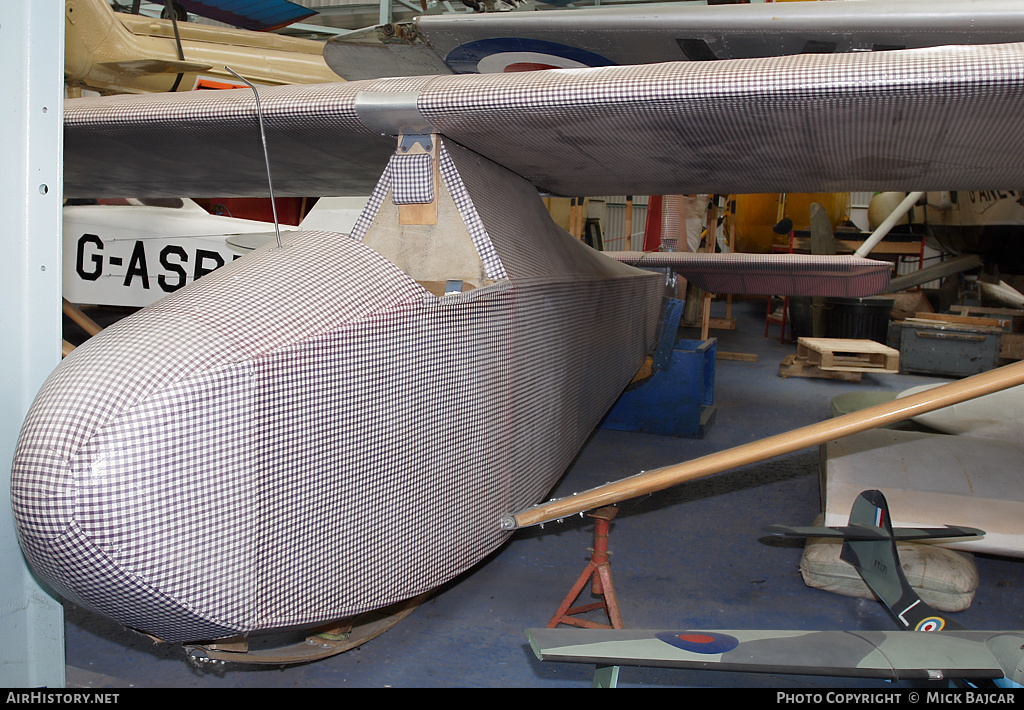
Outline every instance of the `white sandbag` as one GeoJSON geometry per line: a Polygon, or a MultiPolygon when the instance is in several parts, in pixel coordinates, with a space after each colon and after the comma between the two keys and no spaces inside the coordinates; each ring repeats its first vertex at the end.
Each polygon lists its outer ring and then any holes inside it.
{"type": "MultiPolygon", "coordinates": [[[[973,555],[925,543],[899,542],[897,548],[907,580],[925,603],[940,611],[952,612],[964,610],[971,605],[979,583],[979,578],[973,555]]],[[[801,573],[806,585],[811,587],[857,598],[875,598],[854,567],[839,558],[843,541],[827,538],[808,538],[801,561],[801,573]]]]}

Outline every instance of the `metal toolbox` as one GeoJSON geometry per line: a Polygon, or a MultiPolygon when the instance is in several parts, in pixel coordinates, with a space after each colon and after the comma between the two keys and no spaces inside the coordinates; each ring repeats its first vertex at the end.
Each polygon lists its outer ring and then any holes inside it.
{"type": "Polygon", "coordinates": [[[935,322],[925,322],[908,317],[903,323],[900,338],[900,372],[905,373],[916,373],[959,377],[972,375],[995,368],[998,364],[1002,328],[935,322]]]}

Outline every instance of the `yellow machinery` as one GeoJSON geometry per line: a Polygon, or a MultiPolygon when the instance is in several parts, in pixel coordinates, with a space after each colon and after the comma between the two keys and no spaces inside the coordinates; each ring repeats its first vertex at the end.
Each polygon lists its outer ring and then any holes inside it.
{"type": "Polygon", "coordinates": [[[773,244],[784,245],[788,244],[788,235],[779,235],[773,229],[783,218],[791,219],[794,230],[809,230],[810,204],[817,201],[825,208],[834,229],[849,218],[850,206],[850,193],[771,193],[763,194],[733,195],[729,198],[736,201],[735,215],[728,214],[728,219],[735,219],[735,242],[733,246],[735,251],[753,253],[766,253],[771,251],[773,244]]]}

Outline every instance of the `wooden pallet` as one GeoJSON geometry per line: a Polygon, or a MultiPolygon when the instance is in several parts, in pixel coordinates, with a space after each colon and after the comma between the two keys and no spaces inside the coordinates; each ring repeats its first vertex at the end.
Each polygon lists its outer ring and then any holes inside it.
{"type": "MultiPolygon", "coordinates": [[[[1010,330],[1015,331],[1021,330],[1024,325],[1024,310],[1020,309],[991,307],[971,306],[959,306],[955,305],[950,308],[955,313],[964,316],[974,316],[995,319],[1004,324],[1009,320],[1010,326],[1010,330]]],[[[920,318],[922,314],[917,314],[920,318]]]]}
{"type": "Polygon", "coordinates": [[[810,338],[800,337],[798,341],[797,359],[802,359],[824,371],[841,372],[858,372],[899,373],[899,351],[872,340],[845,339],[839,338],[810,338]]]}
{"type": "Polygon", "coordinates": [[[785,357],[779,366],[779,376],[786,378],[790,377],[821,378],[853,382],[861,382],[863,372],[855,372],[826,371],[804,359],[799,358],[795,355],[791,354],[785,357]]]}
{"type": "Polygon", "coordinates": [[[939,328],[946,330],[953,330],[988,333],[1010,332],[1009,322],[1002,323],[996,319],[981,318],[957,316],[949,314],[918,314],[918,316],[905,318],[903,322],[906,325],[912,325],[939,328]]]}

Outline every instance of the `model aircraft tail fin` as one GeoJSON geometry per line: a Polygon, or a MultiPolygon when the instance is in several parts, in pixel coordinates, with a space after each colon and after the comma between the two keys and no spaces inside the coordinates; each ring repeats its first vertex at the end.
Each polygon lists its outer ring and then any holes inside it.
{"type": "Polygon", "coordinates": [[[879,490],[870,490],[861,493],[855,501],[851,511],[850,524],[874,528],[885,535],[884,539],[870,540],[858,540],[848,539],[844,541],[841,558],[855,567],[865,582],[884,604],[896,622],[904,628],[920,631],[935,631],[945,629],[964,629],[962,625],[930,607],[914,591],[904,575],[899,557],[886,499],[879,490]]]}
{"type": "Polygon", "coordinates": [[[878,489],[861,492],[853,505],[848,525],[840,528],[771,526],[765,529],[772,534],[796,537],[842,537],[844,542],[840,558],[854,566],[870,589],[879,597],[899,626],[912,630],[931,631],[946,629],[965,629],[962,625],[927,605],[912,588],[903,572],[896,545],[896,540],[931,539],[981,535],[985,532],[974,528],[948,526],[941,528],[893,528],[886,499],[878,489]]]}

